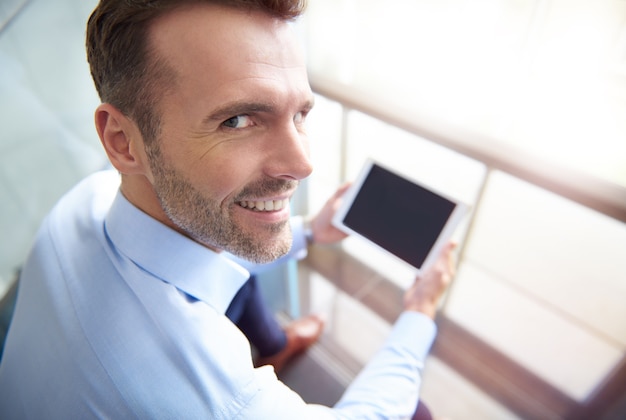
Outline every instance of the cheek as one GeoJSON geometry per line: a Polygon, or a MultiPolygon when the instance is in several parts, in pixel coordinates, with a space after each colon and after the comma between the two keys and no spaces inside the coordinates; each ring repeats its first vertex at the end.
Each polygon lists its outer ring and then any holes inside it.
{"type": "Polygon", "coordinates": [[[234,198],[246,185],[249,181],[252,172],[249,170],[249,166],[240,162],[223,159],[213,159],[209,160],[204,160],[186,170],[189,180],[197,190],[201,192],[205,197],[217,202],[222,206],[229,206],[234,198]]]}
{"type": "Polygon", "coordinates": [[[175,167],[177,172],[183,175],[188,183],[189,183],[206,198],[223,205],[228,206],[232,200],[246,185],[257,177],[264,156],[259,139],[240,138],[226,140],[208,136],[201,138],[185,138],[169,142],[167,149],[162,151],[168,154],[168,159],[175,167]]]}

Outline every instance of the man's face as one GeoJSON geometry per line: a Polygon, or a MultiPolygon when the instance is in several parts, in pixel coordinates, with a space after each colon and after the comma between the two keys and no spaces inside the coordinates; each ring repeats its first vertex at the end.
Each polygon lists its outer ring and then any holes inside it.
{"type": "Polygon", "coordinates": [[[286,253],[291,245],[291,234],[288,223],[290,214],[288,202],[300,180],[312,172],[304,120],[312,105],[312,95],[308,82],[304,60],[288,25],[260,13],[246,13],[212,5],[197,5],[176,11],[155,22],[151,32],[151,43],[159,56],[176,70],[178,83],[159,103],[162,130],[154,149],[149,151],[152,186],[164,212],[165,222],[212,249],[224,250],[256,262],[269,262],[286,253]]]}

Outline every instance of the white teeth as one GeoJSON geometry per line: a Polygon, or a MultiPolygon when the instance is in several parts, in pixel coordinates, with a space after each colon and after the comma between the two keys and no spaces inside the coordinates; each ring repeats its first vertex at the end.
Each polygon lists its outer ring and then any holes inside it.
{"type": "Polygon", "coordinates": [[[255,201],[244,201],[240,202],[241,207],[252,209],[258,211],[277,211],[287,207],[289,203],[288,199],[283,200],[255,201]]]}

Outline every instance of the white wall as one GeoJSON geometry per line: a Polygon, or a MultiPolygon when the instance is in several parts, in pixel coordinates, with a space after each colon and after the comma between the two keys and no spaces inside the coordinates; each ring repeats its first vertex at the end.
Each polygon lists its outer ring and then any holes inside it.
{"type": "MultiPolygon", "coordinates": [[[[89,74],[85,50],[85,28],[88,15],[96,4],[96,0],[32,0],[0,31],[0,114],[2,122],[0,139],[0,296],[25,257],[40,221],[57,199],[83,176],[104,166],[106,161],[93,125],[93,113],[99,101],[89,74]]],[[[12,1],[3,5],[0,16],[7,18],[19,1],[12,1]]]]}

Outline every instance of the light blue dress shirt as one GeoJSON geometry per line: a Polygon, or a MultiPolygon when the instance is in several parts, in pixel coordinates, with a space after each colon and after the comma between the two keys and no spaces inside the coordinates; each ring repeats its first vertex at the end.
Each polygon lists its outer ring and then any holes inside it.
{"type": "MultiPolygon", "coordinates": [[[[112,170],[90,176],[62,198],[43,223],[22,274],[17,304],[0,368],[0,419],[82,419],[97,418],[120,419],[246,419],[403,418],[412,414],[417,401],[421,367],[436,333],[433,321],[421,314],[405,312],[397,321],[386,344],[351,385],[335,408],[309,405],[276,378],[272,367],[253,368],[248,339],[223,315],[234,295],[248,277],[248,271],[225,255],[215,253],[149,217],[128,202],[118,190],[119,178],[112,170]]],[[[297,231],[295,243],[304,248],[303,234],[297,231]]]]}

